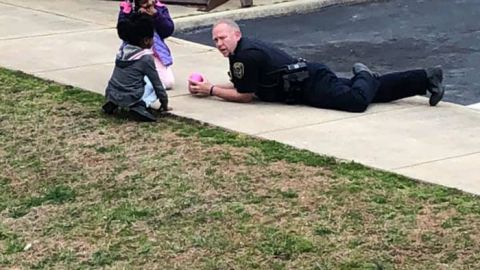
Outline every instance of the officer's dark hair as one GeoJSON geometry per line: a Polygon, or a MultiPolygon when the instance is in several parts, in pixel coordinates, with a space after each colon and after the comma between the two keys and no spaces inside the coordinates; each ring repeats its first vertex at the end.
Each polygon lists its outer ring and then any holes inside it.
{"type": "Polygon", "coordinates": [[[118,23],[117,28],[118,34],[120,38],[129,44],[141,47],[145,44],[144,43],[145,39],[153,38],[154,34],[154,30],[153,21],[151,16],[144,14],[138,13],[134,13],[125,20],[118,23]]]}

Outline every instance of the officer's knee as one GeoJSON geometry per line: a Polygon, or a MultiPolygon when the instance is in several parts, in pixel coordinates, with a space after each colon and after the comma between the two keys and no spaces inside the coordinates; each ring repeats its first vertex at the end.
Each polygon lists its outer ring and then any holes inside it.
{"type": "Polygon", "coordinates": [[[370,103],[369,100],[368,100],[360,95],[355,95],[352,90],[349,94],[340,99],[336,102],[335,102],[338,107],[342,110],[355,113],[361,113],[366,111],[370,103]]]}
{"type": "Polygon", "coordinates": [[[368,107],[368,104],[362,103],[358,103],[356,104],[352,104],[352,106],[349,106],[346,110],[350,112],[357,113],[361,113],[366,111],[368,107]]]}

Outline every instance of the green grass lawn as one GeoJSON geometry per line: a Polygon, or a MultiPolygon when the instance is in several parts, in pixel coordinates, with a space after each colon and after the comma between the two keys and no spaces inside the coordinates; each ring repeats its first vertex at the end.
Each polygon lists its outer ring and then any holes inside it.
{"type": "Polygon", "coordinates": [[[0,68],[0,269],[23,268],[89,269],[93,268],[182,269],[480,269],[480,201],[478,197],[443,187],[419,183],[404,177],[296,149],[274,142],[261,140],[173,116],[164,116],[155,124],[130,122],[124,117],[107,117],[99,110],[104,98],[99,95],[0,68]]]}

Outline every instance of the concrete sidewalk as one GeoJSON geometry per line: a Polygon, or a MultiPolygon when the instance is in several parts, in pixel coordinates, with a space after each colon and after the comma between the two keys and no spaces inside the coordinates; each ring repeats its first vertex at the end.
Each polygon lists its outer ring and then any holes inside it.
{"type": "MultiPolygon", "coordinates": [[[[357,114],[278,104],[236,104],[205,98],[191,97],[187,92],[187,75],[193,71],[199,71],[205,74],[209,80],[215,83],[227,82],[228,61],[213,48],[170,37],[168,43],[175,57],[174,71],[177,79],[175,90],[169,91],[173,113],[237,131],[348,160],[353,160],[373,167],[399,173],[420,180],[457,188],[480,195],[480,174],[477,168],[480,161],[480,111],[453,104],[442,103],[437,107],[428,107],[426,99],[422,97],[407,99],[389,104],[373,105],[366,113],[357,114]]],[[[113,68],[114,57],[119,44],[115,28],[118,2],[93,0],[49,1],[23,0],[21,4],[13,0],[0,0],[0,66],[23,71],[37,76],[86,89],[103,94],[105,87],[113,68]]],[[[188,28],[212,22],[220,17],[247,18],[268,14],[282,14],[294,11],[303,11],[340,1],[296,0],[278,3],[273,0],[253,0],[258,7],[240,9],[240,1],[232,0],[207,14],[198,11],[193,7],[169,6],[178,28],[188,28]]]]}

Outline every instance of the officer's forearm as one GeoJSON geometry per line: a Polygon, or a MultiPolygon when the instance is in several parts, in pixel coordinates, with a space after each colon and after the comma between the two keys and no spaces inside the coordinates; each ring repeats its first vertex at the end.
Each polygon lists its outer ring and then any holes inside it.
{"type": "Polygon", "coordinates": [[[244,103],[248,103],[252,101],[253,99],[253,93],[238,93],[236,89],[232,87],[233,88],[226,88],[214,85],[211,89],[210,94],[211,96],[215,96],[223,99],[227,101],[244,103]]]}
{"type": "Polygon", "coordinates": [[[236,90],[232,83],[226,83],[222,84],[215,84],[215,87],[218,87],[226,89],[231,89],[236,90]]]}

